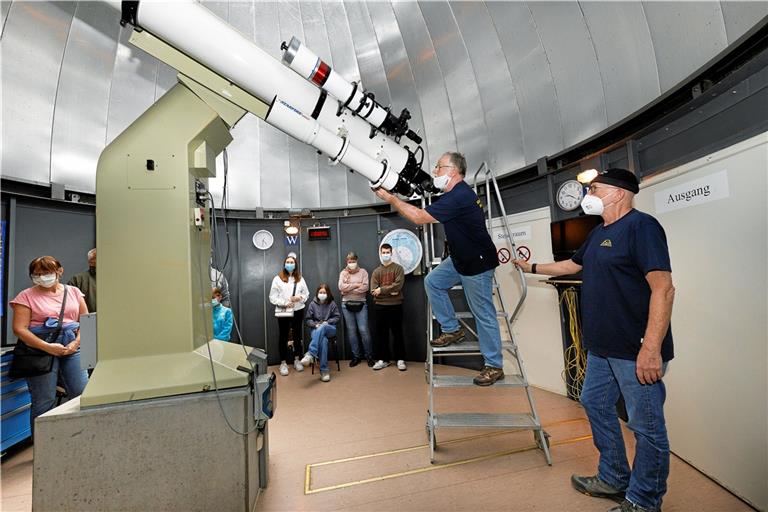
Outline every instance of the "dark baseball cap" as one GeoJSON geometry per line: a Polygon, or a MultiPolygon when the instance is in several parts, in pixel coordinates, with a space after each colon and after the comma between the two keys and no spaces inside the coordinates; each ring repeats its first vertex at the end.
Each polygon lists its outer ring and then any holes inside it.
{"type": "Polygon", "coordinates": [[[639,192],[639,182],[635,174],[625,169],[619,168],[610,168],[603,171],[599,172],[597,176],[593,179],[591,183],[601,183],[618,187],[632,192],[636,194],[639,192]]]}

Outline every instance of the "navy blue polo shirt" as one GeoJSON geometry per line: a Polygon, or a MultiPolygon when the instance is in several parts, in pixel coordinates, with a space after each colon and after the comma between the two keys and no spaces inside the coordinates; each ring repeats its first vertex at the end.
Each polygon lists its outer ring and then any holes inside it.
{"type": "MultiPolygon", "coordinates": [[[[584,347],[598,356],[632,360],[636,360],[647,325],[651,290],[645,276],[650,271],[671,271],[668,247],[665,232],[657,220],[649,215],[633,209],[619,220],[607,226],[601,224],[593,229],[585,242],[571,260],[583,267],[582,301],[581,306],[584,347]]],[[[661,355],[664,362],[674,357],[671,325],[662,342],[661,355]]]]}
{"type": "Polygon", "coordinates": [[[465,181],[460,181],[449,191],[440,196],[436,202],[426,207],[426,211],[444,226],[449,246],[451,260],[459,274],[469,276],[476,275],[497,267],[498,263],[496,248],[488,232],[481,202],[470,186],[465,181]]]}

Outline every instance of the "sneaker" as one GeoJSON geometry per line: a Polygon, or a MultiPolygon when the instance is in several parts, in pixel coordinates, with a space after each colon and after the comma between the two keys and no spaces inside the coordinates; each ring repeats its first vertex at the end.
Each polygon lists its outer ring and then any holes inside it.
{"type": "Polygon", "coordinates": [[[302,363],[302,362],[297,359],[295,359],[294,363],[294,367],[297,372],[302,372],[304,371],[304,367],[302,363]]]}
{"type": "Polygon", "coordinates": [[[282,362],[280,366],[279,372],[282,376],[286,376],[289,374],[289,370],[287,364],[284,362],[282,362]]]}
{"type": "Polygon", "coordinates": [[[380,370],[390,366],[390,362],[388,361],[379,360],[372,366],[373,370],[380,370]]]}
{"type": "Polygon", "coordinates": [[[353,357],[349,364],[350,367],[354,367],[358,365],[361,361],[361,359],[357,357],[353,357]]]}
{"type": "Polygon", "coordinates": [[[398,360],[397,362],[397,366],[398,370],[402,371],[406,371],[407,368],[404,360],[398,360]]]}
{"type": "Polygon", "coordinates": [[[330,380],[330,373],[328,372],[321,372],[321,379],[319,379],[323,382],[329,382],[330,380]]]}
{"type": "Polygon", "coordinates": [[[368,367],[372,367],[374,366],[376,362],[372,357],[368,357],[367,359],[367,363],[368,367]]]}
{"type": "MultiPolygon", "coordinates": [[[[580,476],[575,474],[571,476],[571,484],[573,488],[582,493],[589,496],[609,499],[620,502],[624,499],[625,493],[624,491],[611,486],[599,479],[597,475],[593,476],[580,476]]],[[[625,510],[623,509],[614,509],[617,510],[625,510]]]]}
{"type": "Polygon", "coordinates": [[[463,328],[458,329],[460,330],[450,333],[442,333],[439,337],[429,342],[432,347],[444,347],[448,346],[453,343],[459,343],[463,341],[465,337],[465,332],[463,328]]]}
{"type": "Polygon", "coordinates": [[[478,376],[473,379],[473,384],[480,386],[489,386],[493,384],[497,381],[504,378],[503,368],[496,368],[488,366],[485,366],[478,376]]]}
{"type": "Polygon", "coordinates": [[[644,507],[637,505],[626,499],[624,499],[620,504],[608,510],[608,512],[660,512],[660,508],[656,507],[652,508],[644,507]]]}
{"type": "Polygon", "coordinates": [[[313,363],[315,356],[309,352],[308,351],[300,361],[300,365],[307,366],[313,363]]]}

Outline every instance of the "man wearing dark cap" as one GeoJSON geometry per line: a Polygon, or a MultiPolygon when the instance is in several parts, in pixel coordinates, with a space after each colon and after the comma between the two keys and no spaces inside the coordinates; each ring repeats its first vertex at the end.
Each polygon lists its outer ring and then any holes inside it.
{"type": "Polygon", "coordinates": [[[670,322],[674,293],[666,234],[656,218],[632,208],[633,197],[640,189],[635,175],[625,169],[609,169],[600,173],[591,183],[581,206],[586,214],[602,216],[604,223],[593,229],[582,246],[570,260],[543,264],[514,260],[515,264],[527,272],[555,276],[573,274],[583,270],[582,303],[583,344],[588,351],[586,375],[580,399],[588,415],[595,445],[601,454],[596,476],[572,476],[571,483],[579,492],[621,502],[610,511],[660,511],[669,469],[669,445],[663,411],[665,388],[662,379],[667,363],[674,356],[670,322]],[[634,432],[637,443],[634,463],[630,472],[615,405],[620,395],[624,397],[629,417],[628,428],[634,432]]]}

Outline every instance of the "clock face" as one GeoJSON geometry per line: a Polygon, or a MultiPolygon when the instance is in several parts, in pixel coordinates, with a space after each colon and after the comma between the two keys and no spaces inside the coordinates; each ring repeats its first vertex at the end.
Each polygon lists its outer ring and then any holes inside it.
{"type": "Polygon", "coordinates": [[[273,235],[269,231],[265,230],[258,230],[253,236],[252,240],[255,247],[261,250],[267,250],[273,245],[274,241],[273,235]]]}
{"type": "Polygon", "coordinates": [[[584,195],[584,189],[581,183],[575,180],[568,180],[559,186],[556,196],[556,200],[559,207],[566,211],[571,211],[577,209],[580,205],[584,195]]]}

